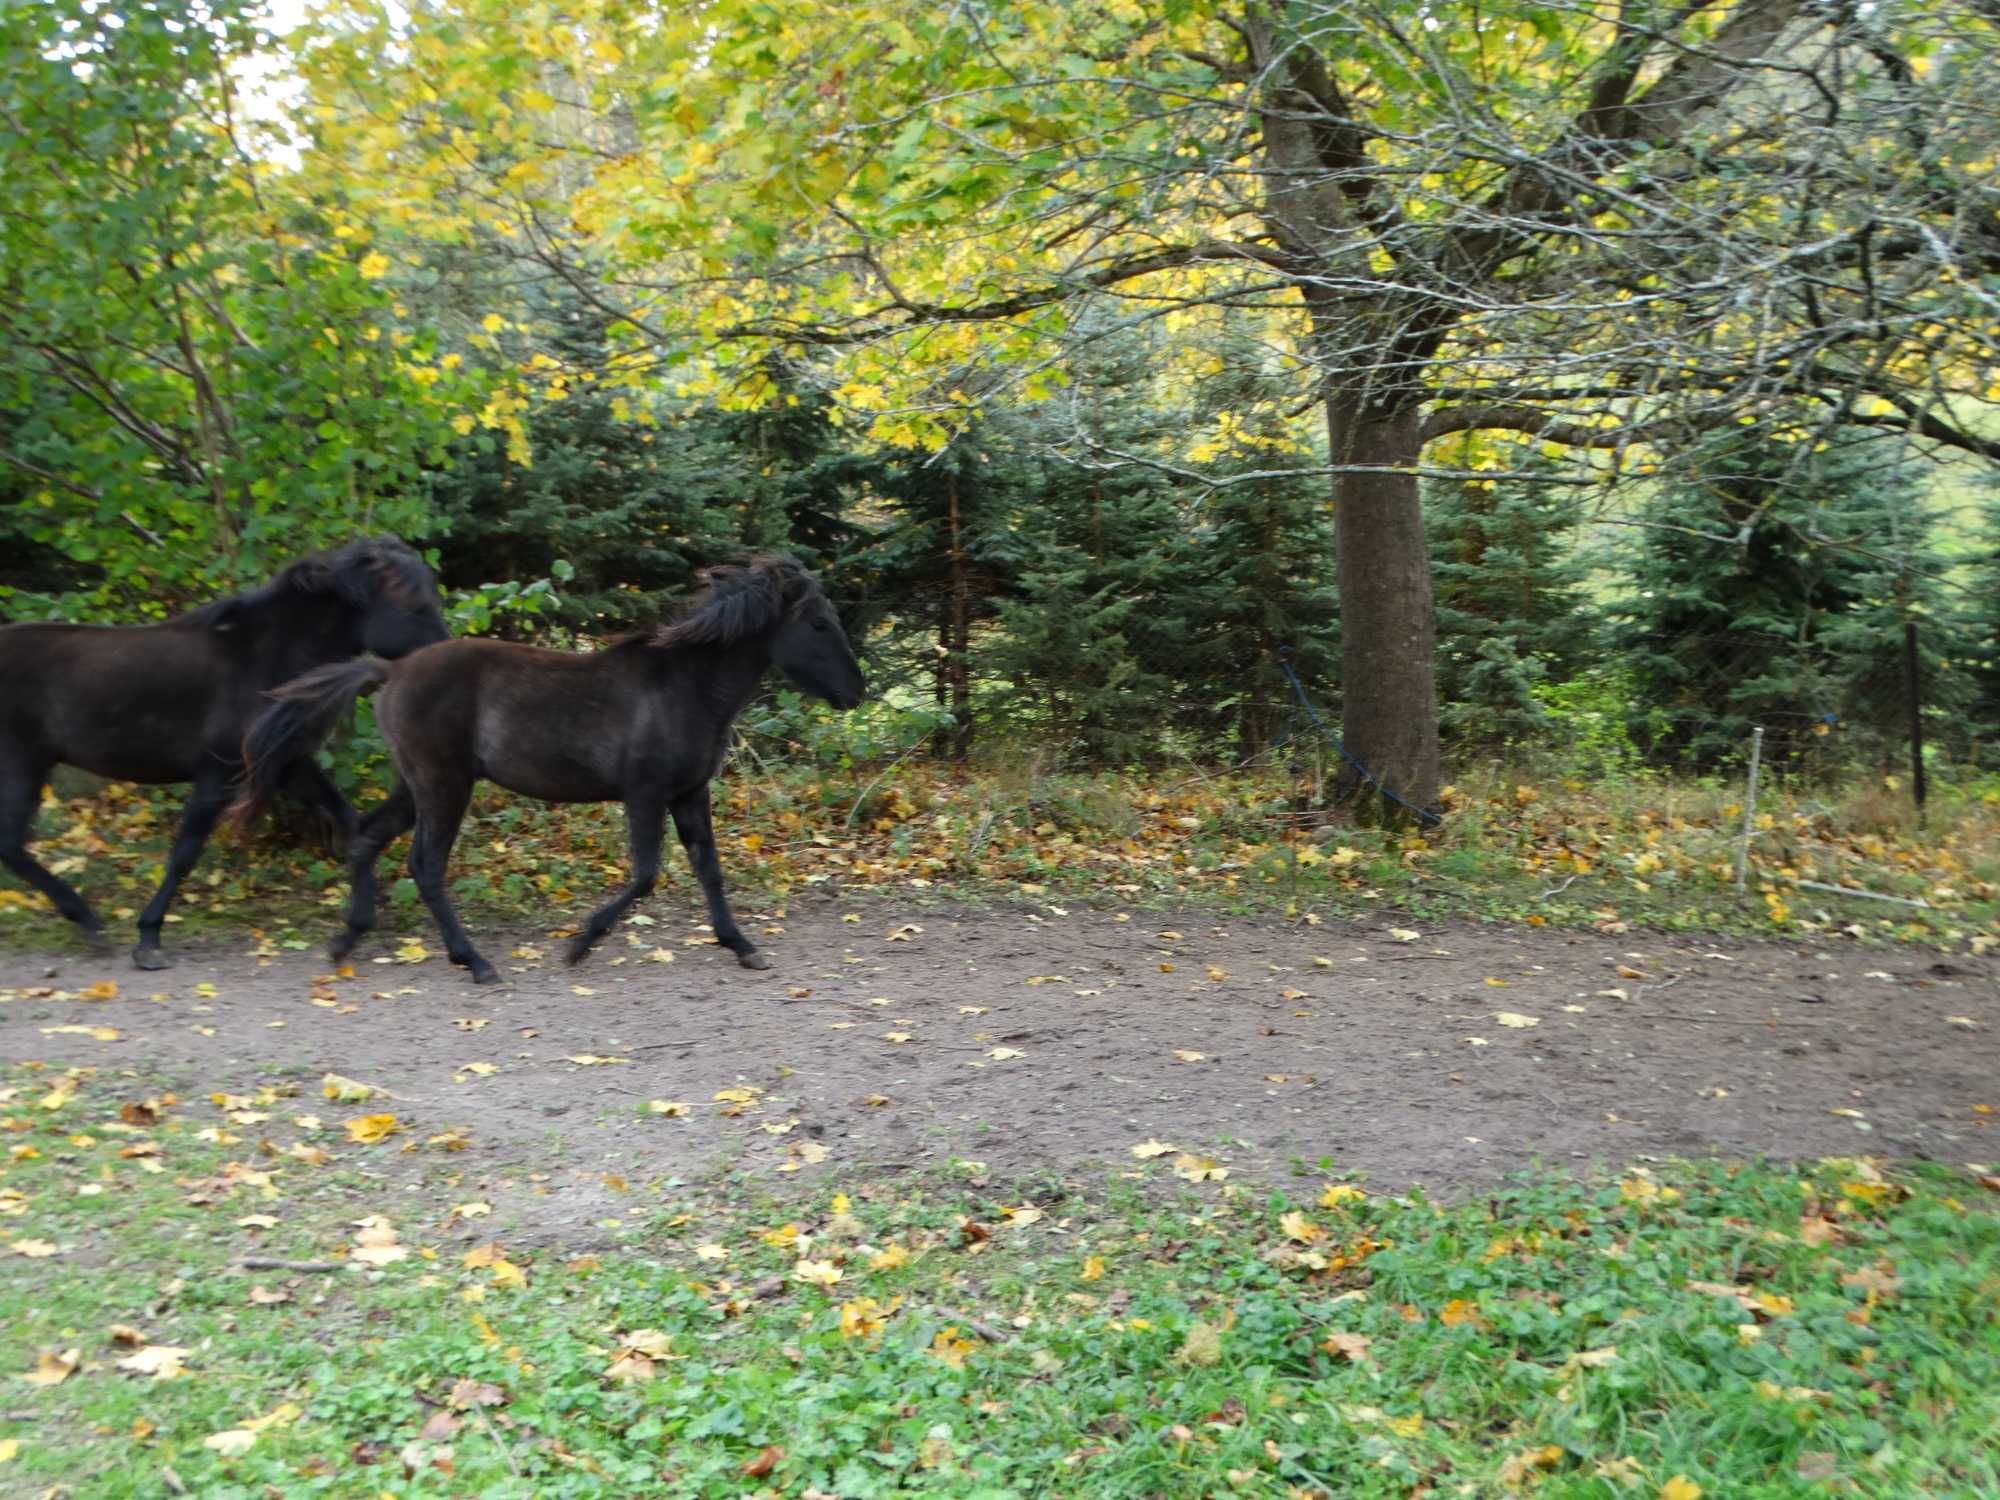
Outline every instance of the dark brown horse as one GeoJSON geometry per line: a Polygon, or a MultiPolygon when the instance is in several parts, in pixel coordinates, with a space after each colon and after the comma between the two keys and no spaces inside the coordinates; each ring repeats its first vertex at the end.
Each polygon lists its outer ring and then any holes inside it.
{"type": "MultiPolygon", "coordinates": [[[[62,762],[111,778],[148,784],[192,783],[159,888],[139,918],[134,962],[145,970],[170,964],[158,941],[167,909],[230,799],[245,732],[266,703],[264,693],[310,669],[372,651],[391,658],[448,637],[435,578],[418,554],[396,538],[357,541],[337,551],[295,562],[264,588],[212,603],[161,624],[136,628],[24,622],[0,630],[0,864],[49,898],[61,914],[95,937],[102,924],[82,896],[27,853],[28,833],[50,770],[62,762]]],[[[309,754],[265,768],[344,833],[353,828],[355,815],[309,754]]]]}
{"type": "Polygon", "coordinates": [[[722,764],[732,722],[774,664],[800,689],[847,710],[862,701],[866,683],[837,617],[814,578],[789,557],[767,555],[704,573],[705,588],[683,619],[584,655],[494,641],[462,639],[424,650],[399,663],[356,662],[320,669],[277,691],[278,705],[258,721],[245,748],[250,778],[239,812],[252,817],[282,767],[304,758],[356,695],[381,685],[376,714],[399,775],[391,796],[364,820],[350,847],[351,895],[346,929],[332,944],[333,957],[342,958],[375,923],[377,858],[387,843],[415,824],[409,869],[443,936],[448,956],[484,984],[499,976],[473,946],[446,894],[446,863],[479,777],[549,803],[624,801],[632,865],[630,881],[572,938],[567,957],[576,964],[632,904],[655,888],[669,813],[704,893],[714,935],[749,969],[769,966],[738,926],[725,898],[711,820],[710,781],[722,764]]]}

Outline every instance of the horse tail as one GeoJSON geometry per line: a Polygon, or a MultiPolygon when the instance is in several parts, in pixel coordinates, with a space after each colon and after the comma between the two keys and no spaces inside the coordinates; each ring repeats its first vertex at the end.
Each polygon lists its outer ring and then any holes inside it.
{"type": "Polygon", "coordinates": [[[316,750],[354,700],[380,686],[392,672],[391,664],[366,657],[314,669],[267,693],[274,703],[253,721],[241,746],[244,766],[237,797],[228,814],[237,827],[246,827],[257,818],[293,766],[316,750]]]}

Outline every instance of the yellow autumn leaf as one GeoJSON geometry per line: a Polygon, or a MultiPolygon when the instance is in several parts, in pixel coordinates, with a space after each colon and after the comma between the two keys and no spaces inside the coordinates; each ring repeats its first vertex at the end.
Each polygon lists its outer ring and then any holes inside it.
{"type": "Polygon", "coordinates": [[[1214,1158],[1198,1156],[1192,1153],[1183,1153],[1174,1161],[1173,1168],[1175,1175],[1190,1182],[1219,1181],[1226,1179],[1229,1174],[1228,1169],[1214,1158]]]}
{"type": "Polygon", "coordinates": [[[360,1102],[374,1097],[378,1090],[370,1085],[332,1073],[323,1076],[322,1089],[324,1097],[337,1102],[360,1102]]]}
{"type": "Polygon", "coordinates": [[[1702,1487],[1682,1475],[1675,1475],[1662,1486],[1659,1495],[1659,1500],[1699,1500],[1704,1493],[1702,1487]]]}
{"type": "Polygon", "coordinates": [[[1155,1158],[1176,1152],[1179,1148],[1171,1144],[1154,1139],[1150,1139],[1130,1148],[1130,1153],[1135,1157],[1143,1160],[1155,1158]]]}
{"type": "Polygon", "coordinates": [[[671,1118],[687,1117],[690,1113],[691,1106],[683,1102],[660,1100],[648,1100],[647,1109],[651,1113],[671,1118]]]}
{"type": "Polygon", "coordinates": [[[841,1304],[839,1326],[842,1336],[850,1338],[865,1338],[877,1336],[883,1329],[894,1304],[885,1306],[872,1298],[862,1297],[841,1304]]]}
{"type": "Polygon", "coordinates": [[[1325,1237],[1326,1231],[1300,1211],[1294,1210],[1281,1215],[1280,1227],[1287,1237],[1300,1243],[1309,1243],[1325,1237]]]}
{"type": "Polygon", "coordinates": [[[926,1353],[955,1370],[964,1370],[968,1356],[976,1347],[974,1341],[959,1335],[956,1325],[948,1325],[936,1334],[926,1353]]]}
{"type": "Polygon", "coordinates": [[[361,1144],[375,1144],[400,1131],[401,1127],[394,1114],[381,1113],[364,1116],[346,1122],[345,1129],[349,1140],[361,1144]]]}
{"type": "Polygon", "coordinates": [[[59,1385],[69,1377],[80,1361],[80,1349],[73,1348],[65,1351],[42,1351],[33,1369],[15,1378],[32,1385],[47,1386],[59,1385]]]}
{"type": "Polygon", "coordinates": [[[792,1279],[824,1287],[830,1286],[843,1279],[843,1271],[830,1261],[800,1260],[793,1268],[792,1279]]]}
{"type": "Polygon", "coordinates": [[[1319,1199],[1319,1206],[1328,1209],[1337,1209],[1349,1203],[1365,1201],[1366,1193],[1358,1187],[1350,1184],[1330,1184],[1324,1190],[1319,1199]]]}
{"type": "Polygon", "coordinates": [[[246,1428],[233,1428],[210,1434],[201,1441],[204,1447],[224,1457],[237,1457],[247,1452],[257,1441],[257,1433],[246,1428]]]}
{"type": "Polygon", "coordinates": [[[1090,1283],[1101,1279],[1106,1273],[1106,1262],[1102,1256],[1093,1255],[1086,1257],[1078,1279],[1083,1282],[1090,1283]]]}

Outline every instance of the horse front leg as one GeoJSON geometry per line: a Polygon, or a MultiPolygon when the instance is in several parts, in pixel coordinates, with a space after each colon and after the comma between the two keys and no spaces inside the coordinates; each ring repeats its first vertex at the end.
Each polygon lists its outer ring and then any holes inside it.
{"type": "Polygon", "coordinates": [[[704,893],[710,922],[718,943],[733,950],[742,966],[754,970],[769,969],[770,963],[738,927],[724,892],[719,859],[714,840],[709,787],[706,783],[695,792],[673,803],[671,809],[676,831],[704,893]]]}
{"type": "Polygon", "coordinates": [[[350,890],[345,929],[329,943],[329,955],[336,961],[346,958],[360,938],[375,927],[377,907],[377,864],[384,848],[411,828],[415,821],[414,801],[405,784],[399,779],[384,802],[362,818],[348,845],[347,862],[350,890]]]}
{"type": "Polygon", "coordinates": [[[631,879],[614,897],[592,914],[585,925],[571,940],[565,957],[571,965],[578,964],[632,905],[653,891],[659,875],[666,809],[657,793],[647,790],[630,797],[626,803],[631,871],[631,879]]]}
{"type": "Polygon", "coordinates": [[[12,754],[0,756],[0,866],[46,897],[59,913],[95,942],[103,938],[102,924],[86,900],[75,889],[36,860],[26,847],[49,767],[17,762],[12,754]]]}
{"type": "Polygon", "coordinates": [[[415,831],[408,861],[409,870],[440,931],[450,961],[469,970],[476,984],[499,983],[497,971],[474,947],[449,898],[446,882],[448,859],[471,798],[470,779],[429,787],[417,798],[415,831]]]}
{"type": "Polygon", "coordinates": [[[229,800],[228,776],[220,769],[204,768],[193,784],[172,844],[160,886],[138,920],[139,941],[132,953],[134,965],[143,970],[160,970],[171,966],[174,960],[160,948],[160,932],[168,910],[183,881],[193,867],[229,800]]]}

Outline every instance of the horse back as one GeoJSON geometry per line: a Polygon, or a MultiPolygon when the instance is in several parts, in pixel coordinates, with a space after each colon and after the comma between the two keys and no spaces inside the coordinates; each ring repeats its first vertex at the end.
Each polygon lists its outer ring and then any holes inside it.
{"type": "Polygon", "coordinates": [[[38,623],[0,626],[0,741],[44,763],[64,762],[113,779],[147,783],[189,781],[203,763],[216,756],[232,760],[258,696],[246,673],[232,672],[228,638],[176,624],[140,628],[38,623]]]}
{"type": "Polygon", "coordinates": [[[643,765],[663,737],[656,697],[626,652],[573,653],[498,641],[462,638],[427,647],[400,662],[377,700],[377,716],[400,770],[408,778],[469,776],[487,779],[518,793],[547,801],[588,802],[623,799],[635,763],[643,765]]]}

